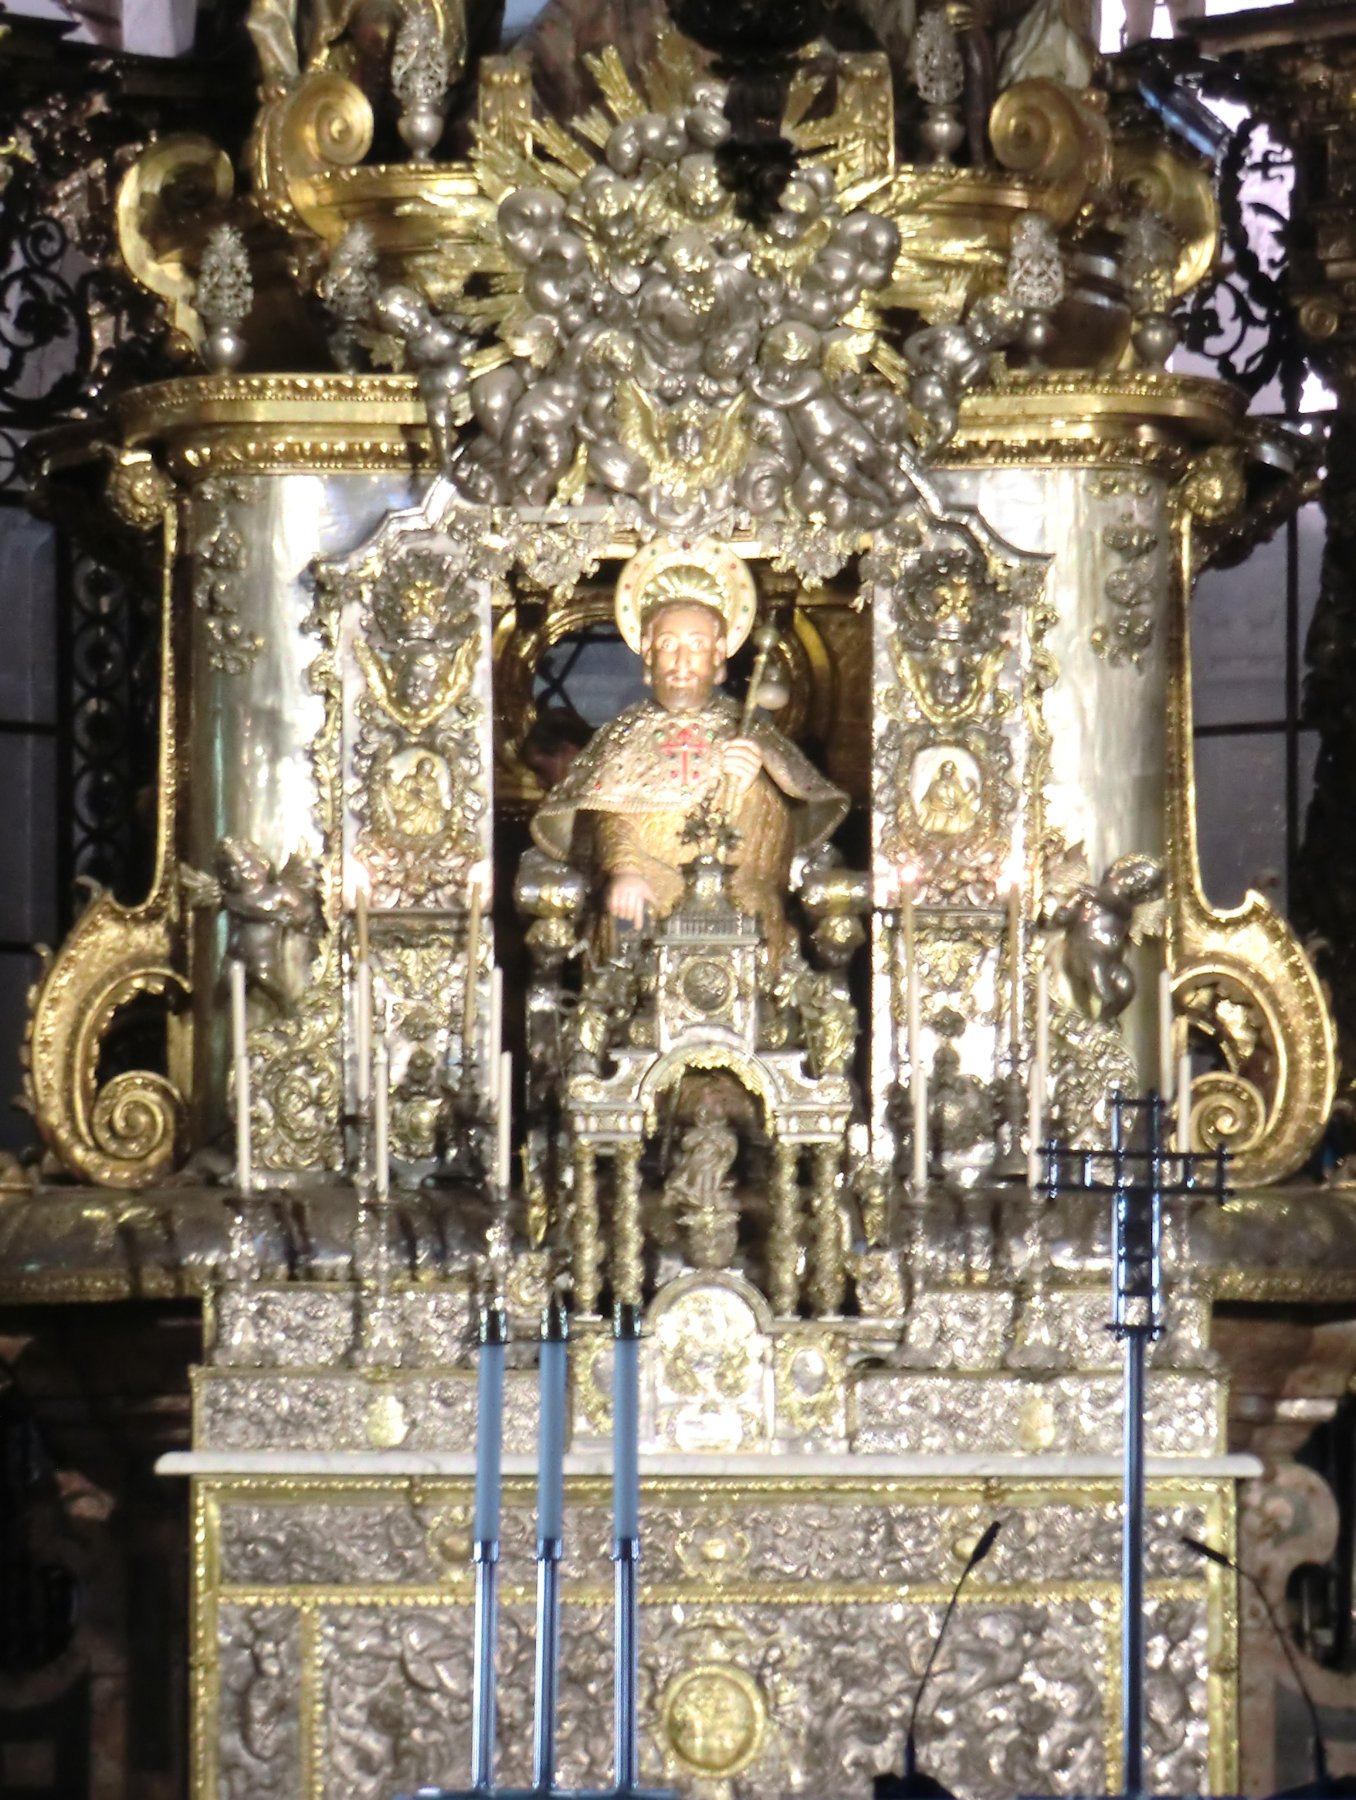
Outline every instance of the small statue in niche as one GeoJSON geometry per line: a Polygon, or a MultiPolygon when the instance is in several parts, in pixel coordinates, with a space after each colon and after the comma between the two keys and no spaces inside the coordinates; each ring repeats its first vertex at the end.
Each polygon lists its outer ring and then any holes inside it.
{"type": "Polygon", "coordinates": [[[666,916],[684,894],[683,866],[693,858],[693,823],[720,814],[737,839],[730,851],[730,899],[740,911],[758,917],[776,959],[790,942],[785,910],[793,855],[823,844],[848,810],[846,798],[773,726],[753,717],[745,727],[737,704],[717,691],[730,656],[752,627],[757,594],[744,561],[712,541],[651,544],[630,562],[617,588],[617,620],[624,640],[641,655],[653,697],[633,705],[596,733],[537,812],[531,825],[535,842],[552,857],[579,866],[589,877],[595,903],[606,920],[640,929],[666,916]]]}
{"type": "Polygon", "coordinates": [[[1074,853],[1050,883],[1042,914],[1044,923],[1064,930],[1064,969],[1076,1006],[1094,1021],[1112,1021],[1128,1008],[1136,992],[1135,978],[1125,959],[1129,942],[1139,942],[1161,930],[1159,899],[1164,890],[1164,872],[1157,858],[1141,853],[1126,854],[1111,864],[1099,881],[1093,879],[1081,851],[1074,853]]]}
{"type": "Polygon", "coordinates": [[[195,908],[224,907],[228,919],[226,958],[243,961],[250,987],[268,997],[283,1013],[292,1011],[323,926],[317,872],[294,852],[279,870],[257,845],[246,839],[225,837],[219,842],[211,876],[181,863],[180,878],[189,907],[195,908]],[[305,950],[299,967],[290,946],[300,943],[305,950]]]}
{"type": "Polygon", "coordinates": [[[683,1229],[689,1262],[696,1269],[718,1269],[729,1267],[737,1247],[738,1209],[731,1171],[738,1155],[739,1139],[731,1123],[706,1100],[698,1105],[694,1122],[685,1130],[664,1191],[666,1205],[683,1229]]]}

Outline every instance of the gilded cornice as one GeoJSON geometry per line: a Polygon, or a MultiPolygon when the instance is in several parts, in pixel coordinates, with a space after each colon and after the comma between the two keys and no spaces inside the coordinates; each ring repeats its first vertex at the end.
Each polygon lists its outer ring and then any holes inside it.
{"type": "MultiPolygon", "coordinates": [[[[431,456],[424,413],[412,375],[328,374],[191,377],[137,389],[120,400],[115,422],[127,447],[162,449],[172,473],[187,481],[226,470],[281,471],[378,470],[430,466],[431,456]]],[[[946,465],[1049,462],[1061,463],[1156,462],[1174,468],[1204,444],[1230,441],[1245,413],[1243,397],[1222,384],[1193,377],[1141,373],[1092,374],[1060,371],[1002,378],[964,397],[960,429],[946,453],[946,465]]]]}
{"type": "Polygon", "coordinates": [[[946,453],[947,465],[1133,462],[1137,466],[1165,465],[1175,472],[1188,456],[1208,444],[1231,442],[1243,421],[1246,403],[1243,395],[1219,382],[1193,377],[1136,372],[1090,375],[1075,370],[996,379],[964,397],[959,431],[946,453]]]}

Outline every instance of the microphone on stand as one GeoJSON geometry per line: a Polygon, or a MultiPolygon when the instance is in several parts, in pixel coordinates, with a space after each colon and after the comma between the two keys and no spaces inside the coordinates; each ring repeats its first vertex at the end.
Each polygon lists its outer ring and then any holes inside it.
{"type": "Polygon", "coordinates": [[[902,1776],[891,1772],[877,1776],[873,1783],[874,1800],[955,1800],[949,1790],[935,1779],[917,1769],[916,1732],[920,1708],[934,1664],[965,1583],[973,1571],[990,1553],[1002,1527],[1003,1520],[997,1518],[988,1525],[975,1545],[953,1589],[914,1696],[904,1748],[904,1767],[902,1776]]]}
{"type": "Polygon", "coordinates": [[[1179,1534],[1179,1542],[1194,1554],[1232,1572],[1250,1584],[1260,1600],[1271,1630],[1285,1656],[1297,1688],[1308,1711],[1313,1737],[1313,1778],[1309,1781],[1280,1791],[1272,1800],[1322,1800],[1326,1797],[1356,1796],[1356,1777],[1331,1777],[1328,1766],[1327,1747],[1315,1701],[1303,1673],[1289,1634],[1283,1627],[1258,1577],[1248,1568],[1222,1551],[1188,1534],[1179,1534]]]}

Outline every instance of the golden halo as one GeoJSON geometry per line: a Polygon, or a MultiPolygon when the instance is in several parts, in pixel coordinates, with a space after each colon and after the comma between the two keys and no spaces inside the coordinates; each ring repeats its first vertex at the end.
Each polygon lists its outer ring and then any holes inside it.
{"type": "Polygon", "coordinates": [[[756,617],[757,589],[747,563],[730,549],[711,539],[659,539],[639,550],[624,568],[616,588],[615,607],[617,625],[626,644],[639,654],[644,620],[661,605],[681,601],[704,605],[718,613],[725,623],[726,653],[732,656],[748,637],[756,617]]]}

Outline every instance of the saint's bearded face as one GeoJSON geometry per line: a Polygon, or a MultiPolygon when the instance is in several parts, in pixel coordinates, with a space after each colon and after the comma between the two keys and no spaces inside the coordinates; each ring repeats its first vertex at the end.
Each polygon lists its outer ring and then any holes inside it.
{"type": "Polygon", "coordinates": [[[697,711],[704,707],[724,675],[726,655],[724,625],[717,615],[705,606],[679,601],[660,608],[645,627],[640,646],[646,674],[658,703],[667,711],[697,711]]]}

